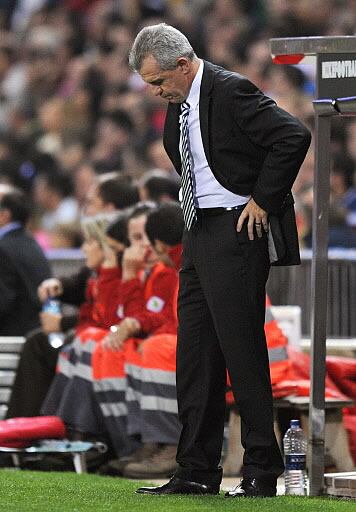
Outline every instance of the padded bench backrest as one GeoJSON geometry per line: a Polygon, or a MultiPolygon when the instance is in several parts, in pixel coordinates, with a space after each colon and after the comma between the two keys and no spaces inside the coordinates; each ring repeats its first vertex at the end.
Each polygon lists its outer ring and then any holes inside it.
{"type": "Polygon", "coordinates": [[[0,419],[4,418],[7,410],[7,406],[11,393],[11,389],[14,381],[19,360],[19,356],[25,339],[24,337],[14,337],[0,336],[0,419]]]}

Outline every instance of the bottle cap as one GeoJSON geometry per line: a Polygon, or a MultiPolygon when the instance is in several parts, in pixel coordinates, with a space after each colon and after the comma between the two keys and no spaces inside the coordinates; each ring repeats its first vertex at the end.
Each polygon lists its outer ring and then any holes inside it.
{"type": "Polygon", "coordinates": [[[300,427],[300,423],[299,419],[294,419],[290,421],[290,426],[291,428],[300,427]]]}

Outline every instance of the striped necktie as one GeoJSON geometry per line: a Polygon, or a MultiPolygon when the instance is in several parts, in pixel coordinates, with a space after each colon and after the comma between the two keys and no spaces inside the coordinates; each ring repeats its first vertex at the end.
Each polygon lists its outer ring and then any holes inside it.
{"type": "Polygon", "coordinates": [[[192,176],[190,161],[188,138],[188,126],[189,104],[185,102],[181,104],[181,113],[179,118],[180,126],[180,139],[179,148],[181,157],[182,169],[181,180],[182,196],[181,203],[184,221],[187,229],[189,231],[197,218],[196,209],[194,203],[192,176]]]}

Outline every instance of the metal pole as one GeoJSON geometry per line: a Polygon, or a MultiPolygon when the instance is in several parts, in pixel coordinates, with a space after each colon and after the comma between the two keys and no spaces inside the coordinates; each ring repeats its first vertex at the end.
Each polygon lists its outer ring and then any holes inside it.
{"type": "Polygon", "coordinates": [[[311,388],[309,414],[309,424],[310,462],[309,472],[310,484],[310,495],[315,496],[323,494],[324,486],[324,466],[325,406],[326,339],[327,307],[328,259],[328,217],[330,186],[330,139],[331,117],[316,114],[315,145],[315,171],[312,228],[312,246],[313,250],[311,276],[311,388]]]}
{"type": "Polygon", "coordinates": [[[313,232],[313,248],[311,286],[311,389],[309,412],[310,464],[310,494],[314,496],[323,494],[324,486],[324,476],[325,391],[327,298],[328,266],[328,221],[330,181],[330,137],[331,117],[339,114],[346,115],[356,115],[355,76],[344,77],[342,73],[323,73],[323,63],[331,62],[342,65],[342,60],[353,61],[356,54],[356,36],[342,37],[313,37],[271,39],[271,51],[275,62],[292,64],[300,61],[307,55],[317,55],[317,100],[313,102],[316,114],[315,145],[315,172],[313,218],[312,226],[313,232]]]}

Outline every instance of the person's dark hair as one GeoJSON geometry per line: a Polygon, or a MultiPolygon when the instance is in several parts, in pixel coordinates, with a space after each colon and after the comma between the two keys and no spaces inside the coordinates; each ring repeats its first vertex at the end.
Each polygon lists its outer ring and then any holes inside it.
{"type": "MultiPolygon", "coordinates": [[[[0,181],[10,183],[17,188],[22,188],[22,184],[20,181],[20,177],[18,171],[18,167],[13,158],[11,159],[0,159],[0,181]]],[[[2,142],[0,139],[0,144],[2,142]]]]}
{"type": "Polygon", "coordinates": [[[168,177],[158,176],[153,176],[142,182],[144,183],[141,185],[146,189],[148,193],[149,199],[155,201],[160,202],[164,196],[168,197],[172,201],[178,201],[180,187],[179,183],[168,177]]]}
{"type": "Polygon", "coordinates": [[[10,46],[6,46],[4,45],[0,47],[0,53],[4,55],[10,64],[11,64],[14,62],[16,53],[14,48],[10,46]]]}
{"type": "Polygon", "coordinates": [[[112,203],[115,207],[115,208],[120,210],[131,206],[135,204],[139,201],[139,196],[136,184],[133,183],[132,179],[126,176],[116,176],[116,177],[105,179],[99,182],[98,189],[98,194],[105,204],[112,203]]]}
{"type": "Polygon", "coordinates": [[[122,211],[114,221],[110,223],[106,230],[106,235],[123,244],[126,246],[129,246],[129,243],[127,233],[128,211],[122,211]]]}
{"type": "Polygon", "coordinates": [[[58,193],[62,198],[67,197],[73,194],[73,183],[71,177],[65,174],[61,171],[52,169],[48,171],[42,172],[38,174],[38,178],[44,180],[48,188],[58,193]]]}
{"type": "Polygon", "coordinates": [[[19,190],[15,190],[4,194],[0,199],[0,209],[6,209],[10,211],[11,215],[11,222],[19,222],[24,225],[26,224],[29,219],[31,212],[31,210],[27,196],[19,190]]]}
{"type": "Polygon", "coordinates": [[[92,114],[95,121],[98,119],[100,111],[100,106],[103,94],[104,93],[105,81],[104,77],[100,71],[94,67],[90,67],[86,72],[84,76],[82,81],[81,88],[87,92],[89,96],[90,107],[90,111],[92,114]]]}
{"type": "Polygon", "coordinates": [[[302,70],[294,66],[288,65],[284,66],[279,67],[281,68],[286,78],[292,86],[296,88],[296,89],[303,90],[306,81],[306,77],[302,70]]]}
{"type": "Polygon", "coordinates": [[[153,245],[156,239],[172,247],[180,243],[181,243],[184,229],[184,223],[182,210],[180,204],[175,202],[170,203],[165,203],[161,205],[156,209],[149,213],[146,222],[145,229],[148,237],[152,245],[153,245]]]}
{"type": "Polygon", "coordinates": [[[332,156],[332,163],[331,168],[333,173],[343,176],[344,182],[347,189],[353,186],[353,181],[354,169],[355,165],[353,159],[348,155],[342,152],[338,152],[332,156]]]}
{"type": "Polygon", "coordinates": [[[119,109],[111,112],[107,112],[99,119],[107,119],[111,121],[114,125],[120,128],[128,133],[132,132],[134,128],[133,122],[129,114],[123,110],[119,109]]]}
{"type": "Polygon", "coordinates": [[[128,214],[128,222],[132,219],[136,218],[142,215],[148,215],[148,213],[156,208],[157,208],[157,204],[155,202],[149,201],[145,201],[147,202],[141,202],[137,203],[132,209],[131,208],[128,214]]]}

